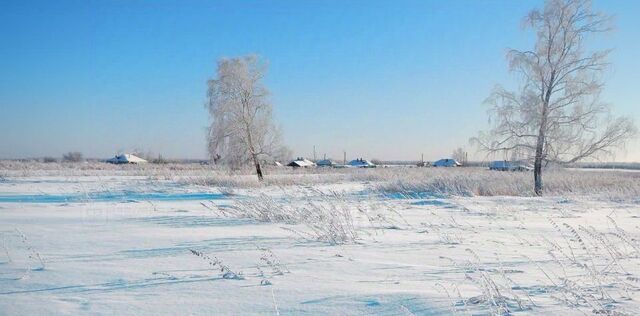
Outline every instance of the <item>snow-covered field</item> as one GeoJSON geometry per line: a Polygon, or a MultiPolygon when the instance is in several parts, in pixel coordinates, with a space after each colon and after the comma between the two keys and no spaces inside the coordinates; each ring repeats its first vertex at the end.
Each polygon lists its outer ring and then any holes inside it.
{"type": "MultiPolygon", "coordinates": [[[[112,315],[323,314],[339,315],[539,314],[637,314],[640,309],[640,203],[633,188],[609,198],[606,189],[603,194],[565,193],[544,197],[485,195],[419,191],[436,186],[416,183],[398,185],[398,175],[385,182],[382,170],[346,177],[350,171],[289,174],[286,183],[252,185],[211,186],[212,181],[195,181],[169,176],[175,169],[160,173],[132,167],[89,171],[67,167],[56,174],[56,170],[7,170],[0,174],[0,315],[97,314],[112,315]]],[[[608,177],[616,183],[636,183],[638,173],[575,172],[583,185],[591,177],[594,183],[608,177]]],[[[516,177],[482,170],[471,170],[468,177],[516,177]]],[[[417,168],[405,172],[430,177],[417,168]]],[[[202,175],[199,168],[191,176],[202,175]]]]}

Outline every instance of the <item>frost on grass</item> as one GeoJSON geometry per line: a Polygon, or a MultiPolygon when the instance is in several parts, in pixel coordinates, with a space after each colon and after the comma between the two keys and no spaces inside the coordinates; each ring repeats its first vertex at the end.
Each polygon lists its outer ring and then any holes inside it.
{"type": "MultiPolygon", "coordinates": [[[[531,186],[532,173],[528,172],[498,172],[479,167],[455,168],[409,168],[405,167],[364,169],[342,169],[324,168],[300,169],[265,167],[267,175],[262,183],[257,180],[251,167],[233,171],[216,165],[186,164],[171,163],[160,165],[155,164],[137,165],[115,165],[93,162],[79,164],[0,161],[0,178],[40,177],[45,176],[140,176],[155,181],[170,181],[185,185],[194,185],[212,187],[220,189],[225,193],[236,193],[237,189],[258,189],[276,187],[331,185],[339,183],[368,183],[374,191],[382,194],[405,193],[411,195],[417,193],[454,196],[534,196],[531,186]]],[[[614,200],[629,200],[637,202],[640,195],[640,172],[626,171],[587,171],[574,169],[550,168],[545,173],[545,191],[548,196],[586,196],[614,200]]]]}
{"type": "Polygon", "coordinates": [[[640,290],[639,284],[633,281],[639,277],[631,272],[633,268],[637,267],[640,256],[640,243],[617,224],[613,218],[607,216],[611,229],[603,232],[591,226],[579,225],[575,227],[566,223],[559,224],[552,220],[550,222],[561,238],[553,240],[545,237],[544,240],[548,247],[548,254],[560,269],[554,269],[555,273],[545,272],[549,282],[554,286],[557,292],[554,297],[569,306],[588,307],[596,314],[610,314],[614,312],[625,315],[625,310],[620,311],[616,310],[617,303],[623,301],[631,299],[633,292],[640,290]]]}
{"type": "MultiPolygon", "coordinates": [[[[569,310],[577,312],[610,315],[632,315],[636,314],[622,303],[633,301],[640,288],[640,276],[637,268],[640,263],[640,244],[634,236],[620,227],[613,218],[607,216],[610,228],[606,230],[597,229],[593,226],[573,225],[557,222],[549,217],[548,221],[555,233],[540,237],[539,246],[545,250],[547,256],[533,258],[523,253],[519,256],[524,260],[517,265],[531,267],[531,269],[523,270],[507,267],[513,263],[503,262],[503,257],[509,252],[496,249],[492,257],[483,258],[470,248],[464,249],[468,256],[466,260],[454,260],[447,258],[456,267],[464,270],[464,279],[452,278],[449,283],[440,283],[436,284],[448,297],[452,313],[473,313],[487,311],[493,315],[511,314],[515,312],[538,311],[544,306],[558,304],[569,310]],[[461,294],[460,288],[466,288],[466,295],[461,294]]],[[[527,241],[531,247],[537,244],[527,241]]]]}
{"type": "Polygon", "coordinates": [[[380,201],[360,200],[336,192],[326,193],[315,191],[316,195],[288,196],[277,198],[264,194],[251,198],[239,198],[234,200],[234,205],[219,209],[223,215],[253,219],[263,222],[289,224],[283,228],[304,239],[324,242],[334,245],[344,244],[357,242],[362,238],[362,234],[371,234],[370,230],[387,229],[399,229],[410,225],[392,205],[380,201]]]}
{"type": "Polygon", "coordinates": [[[263,194],[256,198],[235,200],[235,205],[229,207],[225,212],[231,213],[235,216],[255,219],[262,222],[279,223],[294,225],[301,225],[305,229],[285,228],[306,239],[315,240],[335,244],[340,244],[354,242],[358,239],[358,233],[354,225],[351,204],[339,195],[323,195],[317,200],[306,199],[303,203],[293,203],[288,199],[277,199],[263,194]]]}
{"type": "MultiPolygon", "coordinates": [[[[421,193],[436,195],[459,196],[532,196],[536,195],[531,187],[531,172],[499,172],[476,168],[461,168],[459,169],[425,169],[406,173],[404,177],[400,174],[389,177],[375,186],[376,190],[384,194],[395,193],[410,195],[421,193]]],[[[640,196],[640,172],[594,172],[558,169],[545,175],[545,190],[549,196],[563,195],[568,196],[587,196],[599,198],[621,200],[633,200],[640,196]]]]}

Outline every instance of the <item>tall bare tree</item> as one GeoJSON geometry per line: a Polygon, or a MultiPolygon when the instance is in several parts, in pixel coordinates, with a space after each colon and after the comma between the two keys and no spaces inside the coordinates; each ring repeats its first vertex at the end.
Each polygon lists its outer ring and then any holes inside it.
{"type": "Polygon", "coordinates": [[[463,148],[459,147],[452,152],[452,158],[459,162],[463,164],[463,165],[467,163],[467,153],[463,148]]]}
{"type": "Polygon", "coordinates": [[[615,147],[623,146],[628,139],[637,133],[631,118],[613,118],[607,105],[600,101],[599,97],[603,87],[602,73],[608,67],[607,58],[610,50],[588,51],[585,42],[592,35],[609,31],[611,18],[602,13],[593,11],[589,0],[546,0],[543,10],[532,10],[524,20],[525,27],[533,29],[536,34],[536,43],[532,50],[523,51],[512,49],[507,55],[511,71],[522,77],[522,85],[518,91],[509,91],[498,85],[486,102],[491,106],[490,114],[494,128],[474,139],[481,148],[490,152],[509,151],[534,161],[534,190],[537,195],[543,194],[542,165],[547,162],[572,163],[587,158],[611,153],[615,147]]]}
{"type": "Polygon", "coordinates": [[[262,161],[273,159],[287,154],[288,150],[282,145],[280,130],[275,126],[272,116],[272,107],[268,100],[269,92],[263,82],[267,67],[257,56],[251,55],[242,57],[222,59],[218,61],[217,78],[208,81],[208,101],[206,105],[212,118],[212,122],[209,129],[208,148],[210,158],[217,163],[226,164],[234,168],[250,163],[254,164],[259,181],[263,179],[262,161]]]}

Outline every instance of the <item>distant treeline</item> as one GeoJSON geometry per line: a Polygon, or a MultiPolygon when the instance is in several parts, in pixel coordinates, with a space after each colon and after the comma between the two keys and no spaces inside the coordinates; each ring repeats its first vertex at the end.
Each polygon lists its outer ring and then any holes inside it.
{"type": "Polygon", "coordinates": [[[625,169],[640,170],[640,163],[635,162],[631,163],[619,162],[592,162],[586,163],[578,163],[573,165],[573,167],[580,168],[608,169],[625,169]]]}
{"type": "MultiPolygon", "coordinates": [[[[32,162],[55,163],[64,162],[79,163],[88,162],[86,163],[106,162],[106,159],[94,158],[84,158],[80,157],[75,159],[71,159],[68,157],[59,158],[53,157],[29,158],[2,159],[0,161],[32,162]]],[[[159,158],[150,158],[148,163],[166,163],[189,164],[197,163],[200,164],[209,164],[209,160],[203,159],[166,159],[161,157],[159,158]]]]}

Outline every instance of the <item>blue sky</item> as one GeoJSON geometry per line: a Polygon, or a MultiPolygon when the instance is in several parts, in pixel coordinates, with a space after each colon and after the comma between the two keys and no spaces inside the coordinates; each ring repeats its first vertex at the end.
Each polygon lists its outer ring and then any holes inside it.
{"type": "MultiPolygon", "coordinates": [[[[138,149],[174,158],[205,158],[205,132],[209,119],[205,108],[206,80],[214,76],[217,58],[257,53],[268,60],[270,67],[266,82],[271,91],[276,118],[283,128],[285,141],[297,155],[311,156],[314,144],[319,154],[342,158],[343,149],[352,157],[391,159],[418,159],[423,152],[428,160],[449,155],[455,147],[468,147],[468,139],[489,126],[483,102],[495,84],[513,85],[515,78],[508,73],[504,57],[506,48],[529,48],[533,35],[520,29],[521,18],[532,8],[542,6],[542,1],[508,0],[465,1],[2,1],[0,7],[0,158],[58,156],[67,151],[80,151],[89,157],[108,157],[119,151],[138,149]]],[[[632,116],[640,124],[640,97],[638,92],[640,37],[639,1],[595,1],[595,7],[616,16],[616,30],[595,41],[593,46],[614,48],[603,99],[613,104],[615,114],[632,116]]],[[[615,157],[619,161],[640,161],[640,142],[636,141],[615,157]]]]}

